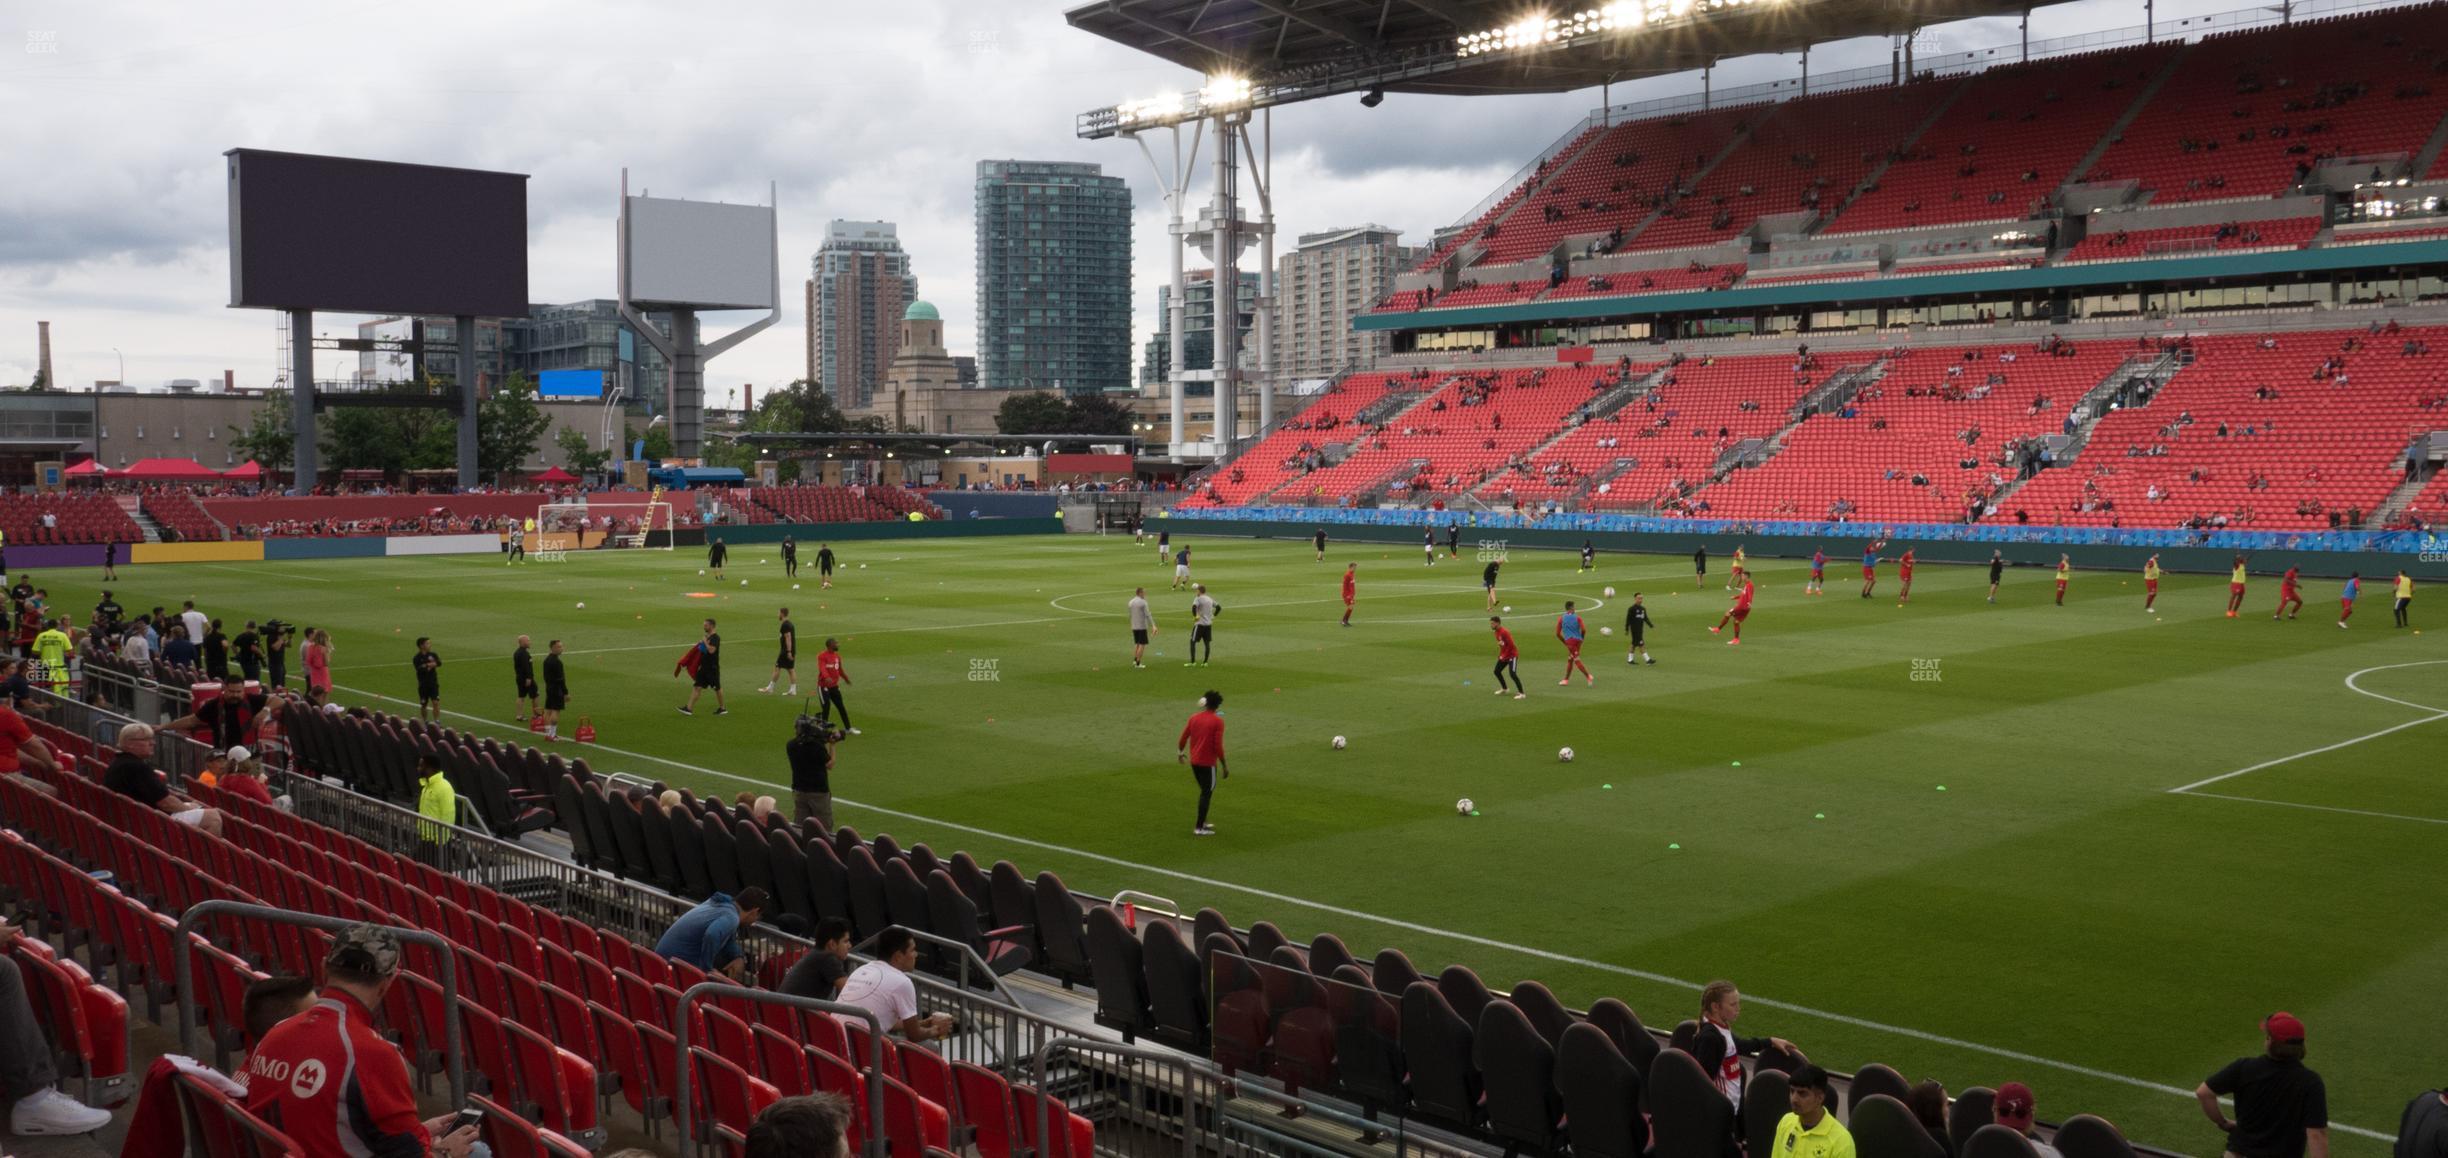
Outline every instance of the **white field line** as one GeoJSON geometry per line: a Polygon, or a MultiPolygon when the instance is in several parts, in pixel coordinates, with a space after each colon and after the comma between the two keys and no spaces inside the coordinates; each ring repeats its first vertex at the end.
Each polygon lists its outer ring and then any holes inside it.
{"type": "MultiPolygon", "coordinates": [[[[1446,940],[1694,991],[1701,983],[1657,973],[1399,919],[997,831],[858,802],[837,796],[835,802],[887,817],[912,821],[1151,875],[1162,876],[1211,888],[1446,940]]],[[[1830,1022],[2189,1099],[2194,1091],[2141,1078],[1915,1029],[1746,994],[1751,1004],[1830,1022]]],[[[594,743],[594,749],[757,787],[772,788],[772,782],[594,743]]],[[[2393,1141],[2396,1135],[2331,1121],[2331,1129],[2383,1141],[2393,1141]]],[[[525,736],[526,728],[454,711],[445,714],[525,736]]],[[[412,702],[338,686],[341,691],[409,706],[412,702]]]]}
{"type": "Polygon", "coordinates": [[[2363,689],[2356,682],[2360,677],[2374,672],[2444,663],[2448,660],[2432,660],[2376,666],[2351,673],[2343,680],[2349,689],[2363,695],[2419,710],[2428,713],[2422,717],[2353,738],[2265,761],[2166,790],[2169,794],[2188,794],[2207,786],[2307,757],[2337,750],[2448,717],[2448,711],[2390,697],[2363,689]]]}

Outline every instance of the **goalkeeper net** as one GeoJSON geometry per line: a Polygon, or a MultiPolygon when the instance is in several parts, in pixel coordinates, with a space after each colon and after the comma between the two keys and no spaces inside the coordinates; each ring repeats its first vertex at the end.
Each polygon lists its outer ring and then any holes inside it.
{"type": "Polygon", "coordinates": [[[545,504],[538,509],[538,553],[605,547],[674,550],[672,531],[675,524],[671,504],[655,499],[626,500],[599,496],[584,502],[545,504]]]}

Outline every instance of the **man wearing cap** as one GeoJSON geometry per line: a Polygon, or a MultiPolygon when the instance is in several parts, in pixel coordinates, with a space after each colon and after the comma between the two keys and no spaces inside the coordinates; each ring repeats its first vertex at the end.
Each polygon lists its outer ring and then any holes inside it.
{"type": "Polygon", "coordinates": [[[310,1011],[279,1024],[259,1042],[246,1067],[248,1110],[279,1123],[309,1158],[344,1155],[377,1158],[462,1158],[471,1152],[479,1132],[470,1126],[436,1138],[435,1131],[450,1129],[454,1114],[420,1122],[408,1067],[400,1052],[377,1032],[374,1019],[398,973],[401,951],[395,934],[387,928],[359,923],[340,932],[325,963],[326,987],[310,1011]]]}
{"type": "Polygon", "coordinates": [[[2012,1129],[2021,1134],[2040,1158],[2060,1158],[2058,1150],[2038,1137],[2034,1130],[2035,1098],[2030,1088],[2025,1083],[2009,1081],[2002,1084],[1996,1090],[1993,1105],[1993,1119],[1996,1124],[2012,1129]]]}
{"type": "Polygon", "coordinates": [[[1788,1076],[1790,1111],[1781,1118],[1776,1129],[1772,1155],[1759,1158],[1855,1158],[1856,1147],[1847,1129],[1826,1106],[1831,1096],[1831,1082],[1824,1068],[1805,1063],[1788,1076]]]}
{"type": "Polygon", "coordinates": [[[2304,1024],[2291,1013],[2279,1012],[2264,1019],[2265,1053],[2236,1060],[2201,1083],[2195,1092],[2205,1115],[2228,1136],[2224,1152],[2233,1158],[2325,1158],[2329,1155],[2325,1086],[2320,1076],[2302,1063],[2306,1053],[2304,1024]],[[2220,1097],[2233,1096],[2236,1112],[2232,1122],[2223,1111],[2220,1097]]]}
{"type": "Polygon", "coordinates": [[[737,938],[740,931],[754,925],[761,918],[769,903],[764,889],[752,886],[742,889],[737,896],[718,892],[677,919],[658,943],[655,951],[666,958],[689,963],[704,971],[724,973],[736,980],[744,975],[747,961],[737,938]]]}

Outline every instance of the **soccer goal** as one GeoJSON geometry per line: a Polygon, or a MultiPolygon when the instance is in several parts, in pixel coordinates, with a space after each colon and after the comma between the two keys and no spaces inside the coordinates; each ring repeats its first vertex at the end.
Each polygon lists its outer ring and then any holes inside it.
{"type": "Polygon", "coordinates": [[[654,499],[627,500],[599,497],[586,502],[546,504],[538,508],[537,521],[540,552],[581,548],[589,534],[601,534],[599,546],[673,550],[674,514],[670,503],[654,499]]]}

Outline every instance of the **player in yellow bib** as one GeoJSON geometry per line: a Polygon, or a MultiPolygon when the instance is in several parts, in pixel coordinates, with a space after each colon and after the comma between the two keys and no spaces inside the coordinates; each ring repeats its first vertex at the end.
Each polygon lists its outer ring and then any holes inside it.
{"type": "Polygon", "coordinates": [[[63,694],[69,682],[68,654],[72,646],[71,636],[63,628],[61,619],[52,619],[46,629],[35,637],[34,649],[43,667],[42,678],[49,682],[54,692],[63,694]]]}
{"type": "Polygon", "coordinates": [[[2070,557],[2062,552],[2056,569],[2055,584],[2055,603],[2058,607],[2063,605],[2070,578],[2070,557]]]}
{"type": "Polygon", "coordinates": [[[2231,573],[2229,602],[2225,613],[2227,618],[2236,618],[2245,596],[2247,577],[2246,563],[2243,556],[2239,555],[2235,557],[2231,573]]]}
{"type": "Polygon", "coordinates": [[[2393,606],[2394,626],[2402,628],[2410,626],[2410,605],[2413,594],[2413,581],[2405,571],[2401,570],[2395,576],[2393,606]]]}
{"type": "Polygon", "coordinates": [[[1732,554],[1727,590],[1734,590],[1740,587],[1743,582],[1746,571],[1747,555],[1742,545],[1738,543],[1732,554]]]}
{"type": "Polygon", "coordinates": [[[2147,558],[2143,571],[2146,587],[2146,596],[2145,611],[2155,613],[2155,600],[2158,594],[2161,571],[2157,554],[2147,558]]]}

